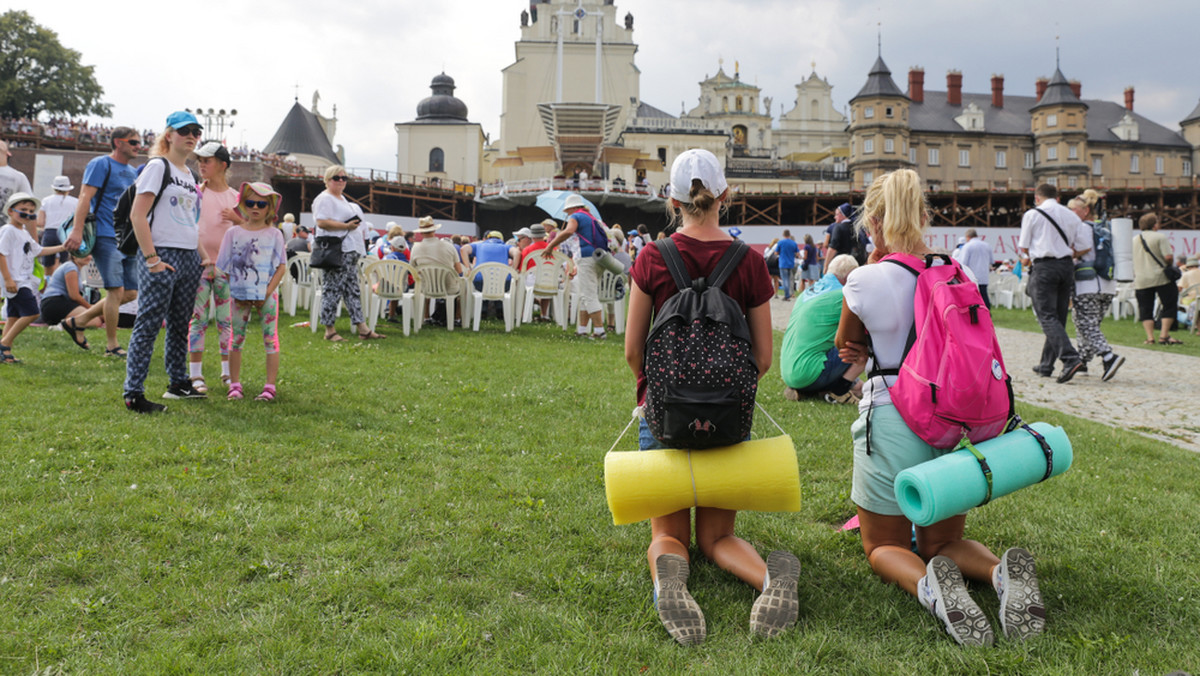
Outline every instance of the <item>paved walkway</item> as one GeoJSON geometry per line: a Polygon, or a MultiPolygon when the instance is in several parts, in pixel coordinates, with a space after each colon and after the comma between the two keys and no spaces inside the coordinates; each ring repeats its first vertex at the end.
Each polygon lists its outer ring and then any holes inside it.
{"type": "MultiPolygon", "coordinates": [[[[1103,382],[1100,377],[1099,360],[1092,360],[1096,373],[1078,375],[1068,384],[1057,384],[1053,378],[1043,378],[1034,374],[1031,369],[1039,361],[1044,338],[1042,334],[997,328],[998,338],[1019,400],[1134,432],[1200,453],[1200,359],[1159,350],[1121,347],[1116,351],[1128,359],[1111,382],[1103,382]]],[[[776,299],[771,301],[774,328],[784,332],[793,304],[776,299]]]]}

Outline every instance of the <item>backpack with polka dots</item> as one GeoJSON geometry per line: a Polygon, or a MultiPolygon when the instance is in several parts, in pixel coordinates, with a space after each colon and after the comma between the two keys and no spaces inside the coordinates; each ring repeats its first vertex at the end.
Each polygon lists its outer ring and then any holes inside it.
{"type": "Polygon", "coordinates": [[[749,248],[742,241],[734,240],[708,276],[692,279],[674,242],[666,238],[655,243],[678,289],[662,306],[654,320],[645,345],[643,372],[647,383],[644,413],[650,431],[657,440],[670,448],[703,449],[739,443],[748,437],[752,426],[758,377],[758,367],[751,348],[749,328],[740,305],[721,289],[749,248]]]}

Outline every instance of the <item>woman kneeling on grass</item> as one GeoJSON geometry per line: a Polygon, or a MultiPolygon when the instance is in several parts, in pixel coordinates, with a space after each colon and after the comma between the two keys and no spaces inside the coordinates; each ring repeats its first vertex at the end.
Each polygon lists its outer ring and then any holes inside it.
{"type": "MultiPolygon", "coordinates": [[[[700,549],[713,562],[762,592],[753,606],[750,623],[753,633],[772,637],[792,625],[798,614],[797,584],[800,564],[794,555],[783,551],[772,552],[766,563],[752,545],[734,535],[735,511],[697,506],[695,530],[700,549]]],[[[683,223],[672,237],[691,276],[710,275],[734,239],[719,228],[720,215],[729,191],[716,157],[704,150],[690,150],[677,157],[671,172],[670,216],[673,225],[683,223]]],[[[651,520],[652,538],[647,555],[655,585],[655,604],[660,618],[670,635],[683,645],[702,643],[706,633],[703,613],[686,588],[691,527],[690,510],[686,509],[651,520]]],[[[626,360],[637,377],[638,404],[645,405],[646,379],[643,370],[646,341],[654,316],[678,289],[657,246],[645,246],[633,267],[625,350],[626,360]]],[[[771,367],[772,339],[769,301],[773,293],[764,259],[746,254],[724,284],[723,291],[741,306],[750,330],[751,348],[761,376],[771,367]]],[[[643,418],[640,422],[640,449],[647,450],[662,448],[643,418]]]]}
{"type": "Polygon", "coordinates": [[[282,232],[274,224],[281,196],[265,183],[242,183],[239,196],[238,210],[248,219],[243,225],[236,225],[227,230],[222,240],[216,266],[226,277],[234,305],[232,312],[232,338],[230,350],[230,383],[227,397],[230,401],[243,399],[243,389],[240,381],[242,349],[251,315],[257,309],[261,319],[266,356],[266,384],[256,400],[269,402],[275,400],[277,376],[280,362],[278,332],[278,287],[286,271],[286,251],[282,232]]]}
{"type": "MultiPolygon", "coordinates": [[[[1021,641],[1044,630],[1045,616],[1032,557],[1024,548],[1008,549],[1001,560],[981,543],[964,539],[965,513],[915,530],[919,555],[910,550],[912,527],[896,501],[893,486],[897,473],[945,453],[923,442],[906,424],[892,404],[888,390],[896,376],[880,375],[867,379],[857,421],[853,424],[854,456],[852,499],[858,508],[863,545],[872,569],[885,581],[897,583],[944,623],[949,634],[962,645],[992,645],[993,631],[988,619],[969,596],[962,576],[992,584],[1000,598],[1000,622],[1006,636],[1021,641]],[[867,413],[871,411],[869,448],[867,442],[867,413]]],[[[843,310],[836,340],[844,361],[866,363],[868,332],[878,369],[899,367],[914,318],[915,276],[896,264],[870,264],[851,271],[844,289],[843,310]]],[[[876,247],[869,262],[899,251],[921,257],[933,252],[924,244],[929,217],[919,176],[913,170],[899,170],[876,178],[866,196],[858,228],[868,228],[876,247]]]]}

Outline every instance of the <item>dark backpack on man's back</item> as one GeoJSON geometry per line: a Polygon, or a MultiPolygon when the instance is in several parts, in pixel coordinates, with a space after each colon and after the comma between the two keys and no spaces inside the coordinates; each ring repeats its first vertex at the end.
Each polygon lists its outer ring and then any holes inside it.
{"type": "MultiPolygon", "coordinates": [[[[138,250],[139,246],[133,228],[131,217],[132,206],[137,194],[136,180],[128,186],[119,198],[113,214],[113,224],[118,248],[124,255],[134,255],[138,250]]],[[[152,204],[148,213],[148,223],[152,224],[155,208],[171,179],[171,168],[168,161],[165,157],[154,157],[149,161],[160,160],[164,163],[162,182],[155,194],[152,204]]],[[[199,184],[200,180],[196,173],[189,168],[194,180],[199,184]]],[[[150,164],[148,162],[138,169],[138,176],[150,164]]]]}
{"type": "Polygon", "coordinates": [[[722,287],[748,250],[748,245],[735,239],[715,266],[710,277],[690,278],[685,264],[673,240],[666,238],[655,243],[679,291],[665,302],[655,318],[646,342],[643,371],[647,384],[644,414],[651,432],[657,440],[671,448],[701,449],[740,443],[751,433],[759,369],[751,347],[749,328],[740,305],[723,292],[722,287]]]}

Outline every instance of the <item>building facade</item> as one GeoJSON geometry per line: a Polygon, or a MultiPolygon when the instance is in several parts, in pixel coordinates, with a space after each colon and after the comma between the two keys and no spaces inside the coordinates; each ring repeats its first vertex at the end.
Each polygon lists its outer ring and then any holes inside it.
{"type": "Polygon", "coordinates": [[[480,180],[485,140],[481,125],[469,121],[467,105],[454,95],[455,87],[454,79],[442,72],[433,78],[431,85],[432,94],[417,105],[417,117],[414,121],[396,124],[397,142],[397,171],[401,174],[425,177],[430,180],[474,184],[480,180]]]}

